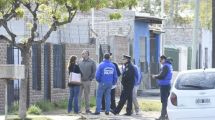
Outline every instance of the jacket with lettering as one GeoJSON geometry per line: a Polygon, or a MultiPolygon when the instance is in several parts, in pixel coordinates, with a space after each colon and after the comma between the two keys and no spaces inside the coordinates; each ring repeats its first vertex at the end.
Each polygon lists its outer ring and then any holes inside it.
{"type": "Polygon", "coordinates": [[[110,84],[115,85],[117,81],[118,78],[117,73],[115,66],[111,61],[107,60],[102,60],[104,61],[100,63],[96,71],[96,79],[98,83],[110,84]]]}

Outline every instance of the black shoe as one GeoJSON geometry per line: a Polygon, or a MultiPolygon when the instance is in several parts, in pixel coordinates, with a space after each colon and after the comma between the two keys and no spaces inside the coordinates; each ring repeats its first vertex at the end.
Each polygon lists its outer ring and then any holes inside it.
{"type": "Polygon", "coordinates": [[[109,112],[105,112],[106,115],[109,115],[109,112]]]}
{"type": "Polygon", "coordinates": [[[122,115],[130,116],[133,114],[131,113],[126,113],[122,115]]]}
{"type": "Polygon", "coordinates": [[[169,120],[168,115],[165,115],[165,120],[169,120]]]}
{"type": "Polygon", "coordinates": [[[100,115],[100,113],[99,112],[95,112],[95,113],[92,114],[94,115],[100,115]]]}
{"type": "Polygon", "coordinates": [[[114,110],[110,110],[111,113],[115,115],[117,115],[117,114],[114,110]]]}

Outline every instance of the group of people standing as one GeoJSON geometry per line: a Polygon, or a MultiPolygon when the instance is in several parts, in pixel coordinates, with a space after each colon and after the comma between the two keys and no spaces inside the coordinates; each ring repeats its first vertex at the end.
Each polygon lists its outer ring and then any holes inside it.
{"type": "MultiPolygon", "coordinates": [[[[141,73],[139,68],[132,61],[131,57],[127,55],[122,56],[123,65],[121,71],[117,64],[112,61],[112,54],[107,52],[104,56],[104,60],[96,68],[96,63],[91,59],[89,57],[89,51],[85,50],[82,53],[82,60],[77,65],[76,59],[77,61],[77,56],[71,56],[68,66],[69,74],[70,72],[81,73],[81,85],[69,85],[70,91],[69,101],[68,108],[68,113],[72,112],[72,107],[74,104],[74,113],[81,113],[82,93],[84,92],[85,107],[86,113],[92,113],[90,110],[90,89],[92,80],[95,78],[98,83],[98,87],[96,95],[96,111],[92,114],[99,115],[101,111],[104,111],[106,115],[109,115],[109,112],[112,112],[114,115],[119,114],[127,100],[127,106],[125,115],[129,116],[133,114],[132,107],[134,103],[134,105],[136,114],[139,114],[140,109],[137,100],[137,91],[142,79],[141,73]],[[121,76],[122,92],[121,90],[120,100],[116,106],[115,97],[116,85],[118,81],[119,76],[121,76]]],[[[162,107],[161,118],[166,117],[166,109],[167,99],[169,95],[170,86],[170,82],[172,75],[172,69],[171,64],[167,61],[165,56],[161,57],[161,65],[163,62],[163,66],[159,75],[154,75],[151,77],[158,79],[158,82],[161,87],[161,96],[162,107]]]]}

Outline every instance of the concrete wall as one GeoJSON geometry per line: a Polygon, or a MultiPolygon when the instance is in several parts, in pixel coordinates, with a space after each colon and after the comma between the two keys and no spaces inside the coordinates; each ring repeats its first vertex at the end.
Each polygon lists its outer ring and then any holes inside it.
{"type": "Polygon", "coordinates": [[[187,64],[188,56],[188,48],[187,47],[183,47],[183,46],[179,48],[179,71],[182,71],[187,70],[187,66],[188,62],[187,64]]]}
{"type": "Polygon", "coordinates": [[[185,26],[187,27],[179,26],[169,25],[165,25],[164,27],[164,31],[163,36],[164,46],[172,47],[183,46],[191,47],[192,43],[192,41],[193,31],[192,26],[185,26]]]}

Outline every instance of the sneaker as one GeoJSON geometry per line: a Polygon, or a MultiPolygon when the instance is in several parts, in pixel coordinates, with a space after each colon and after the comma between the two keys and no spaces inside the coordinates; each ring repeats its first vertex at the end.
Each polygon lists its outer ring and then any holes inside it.
{"type": "Polygon", "coordinates": [[[165,115],[165,119],[168,120],[169,120],[168,115],[165,115]]]}
{"type": "Polygon", "coordinates": [[[96,112],[94,113],[92,114],[94,115],[100,115],[100,112],[96,112]]]}
{"type": "Polygon", "coordinates": [[[106,115],[109,115],[109,112],[105,112],[106,115]]]}

